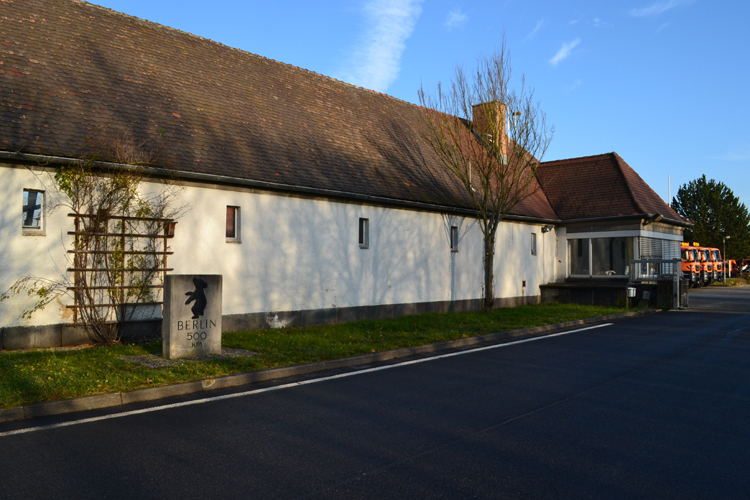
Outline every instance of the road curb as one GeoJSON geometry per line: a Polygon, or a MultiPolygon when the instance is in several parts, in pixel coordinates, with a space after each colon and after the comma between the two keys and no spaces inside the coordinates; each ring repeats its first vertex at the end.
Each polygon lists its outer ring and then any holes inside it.
{"type": "Polygon", "coordinates": [[[411,356],[485,344],[522,337],[531,337],[558,330],[648,314],[656,310],[642,310],[565,322],[549,325],[519,329],[448,341],[444,341],[425,345],[366,354],[333,360],[236,374],[215,378],[131,391],[44,402],[0,410],[0,423],[32,418],[126,405],[132,403],[150,401],[172,397],[278,379],[328,370],[363,365],[411,356]]]}

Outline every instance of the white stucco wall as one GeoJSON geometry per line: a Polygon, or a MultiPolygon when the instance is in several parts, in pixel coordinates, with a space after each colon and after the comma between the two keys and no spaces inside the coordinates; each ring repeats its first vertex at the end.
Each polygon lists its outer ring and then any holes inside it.
{"type": "MultiPolygon", "coordinates": [[[[482,238],[480,228],[474,219],[427,212],[290,196],[249,190],[189,185],[179,195],[188,208],[177,224],[168,265],[178,274],[220,274],[224,275],[223,314],[232,314],[471,299],[483,297],[482,238]],[[240,206],[240,244],[225,241],[226,206],[240,206]],[[358,242],[359,217],[369,218],[369,249],[360,249],[358,242]],[[450,226],[459,227],[459,252],[450,251],[450,226]]],[[[24,188],[51,190],[54,185],[46,174],[37,175],[24,168],[0,168],[3,192],[0,225],[0,287],[3,291],[19,276],[31,274],[55,277],[68,266],[65,252],[72,223],[63,210],[47,213],[46,236],[21,236],[21,193],[24,188]]],[[[557,278],[555,231],[541,233],[542,224],[503,222],[498,231],[495,264],[495,297],[539,296],[539,285],[557,278]],[[537,233],[537,255],[531,255],[531,232],[537,233]]],[[[30,303],[19,297],[0,303],[1,326],[54,324],[71,315],[58,305],[36,314],[31,320],[22,320],[17,316],[30,303]]]]}
{"type": "MultiPolygon", "coordinates": [[[[0,292],[4,292],[21,276],[37,276],[59,281],[64,277],[68,264],[66,251],[72,239],[66,233],[72,229],[72,219],[67,216],[68,210],[64,207],[52,208],[60,198],[57,193],[52,175],[42,170],[32,170],[25,168],[10,168],[0,165],[0,249],[0,292]],[[26,236],[22,234],[23,189],[45,190],[43,223],[45,230],[44,235],[26,236]]],[[[19,318],[23,311],[33,306],[34,301],[23,295],[0,302],[0,327],[8,326],[57,324],[72,319],[72,310],[63,307],[64,300],[51,303],[43,310],[36,312],[30,320],[19,318]]]]}

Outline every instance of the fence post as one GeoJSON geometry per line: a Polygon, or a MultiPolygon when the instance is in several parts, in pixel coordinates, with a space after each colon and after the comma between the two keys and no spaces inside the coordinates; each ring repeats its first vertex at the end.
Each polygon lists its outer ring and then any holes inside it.
{"type": "Polygon", "coordinates": [[[673,310],[679,310],[680,290],[680,283],[681,259],[673,259],[673,310]]]}

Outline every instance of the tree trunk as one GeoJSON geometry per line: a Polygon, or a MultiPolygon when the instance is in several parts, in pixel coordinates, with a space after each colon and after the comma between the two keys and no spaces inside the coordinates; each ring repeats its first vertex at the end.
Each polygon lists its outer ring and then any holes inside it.
{"type": "Polygon", "coordinates": [[[494,236],[487,235],[484,240],[485,254],[485,290],[484,311],[489,314],[493,309],[494,297],[493,289],[494,281],[494,236]]]}

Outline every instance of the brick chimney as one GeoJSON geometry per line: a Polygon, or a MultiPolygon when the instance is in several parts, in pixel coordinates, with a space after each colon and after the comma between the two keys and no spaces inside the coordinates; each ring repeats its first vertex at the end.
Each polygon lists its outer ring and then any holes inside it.
{"type": "Polygon", "coordinates": [[[472,106],[473,120],[473,128],[484,140],[493,139],[498,135],[501,139],[500,150],[501,154],[507,157],[508,149],[508,139],[506,129],[506,106],[498,101],[489,102],[477,104],[472,106]],[[494,130],[497,118],[497,112],[501,117],[496,125],[500,127],[499,131],[494,130]]]}

